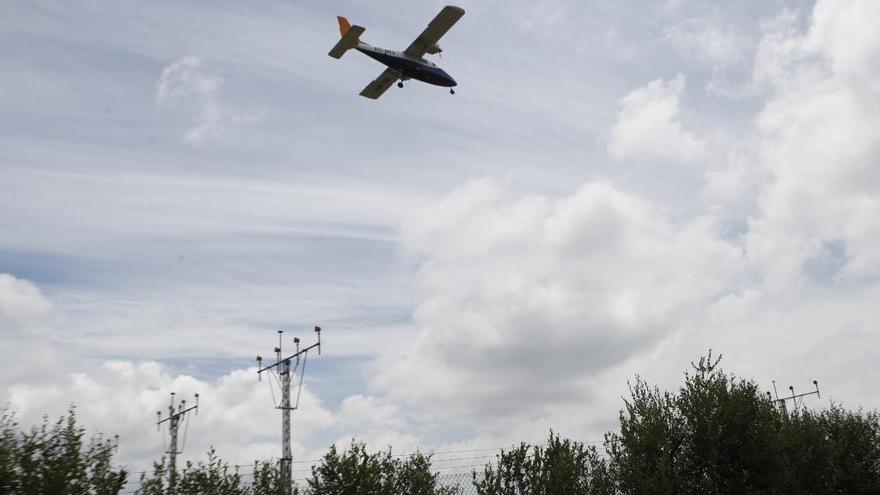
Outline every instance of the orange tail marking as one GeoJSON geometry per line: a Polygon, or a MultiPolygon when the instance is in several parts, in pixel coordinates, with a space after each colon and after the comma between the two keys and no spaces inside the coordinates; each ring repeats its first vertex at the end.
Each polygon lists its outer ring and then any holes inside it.
{"type": "Polygon", "coordinates": [[[350,30],[351,26],[350,22],[346,18],[341,16],[337,16],[341,36],[345,36],[346,33],[350,30]]]}
{"type": "MultiPolygon", "coordinates": [[[[347,18],[340,16],[336,16],[339,24],[340,34],[343,38],[347,32],[351,29],[351,25],[347,18]]],[[[363,43],[359,38],[357,43],[363,43]]]]}

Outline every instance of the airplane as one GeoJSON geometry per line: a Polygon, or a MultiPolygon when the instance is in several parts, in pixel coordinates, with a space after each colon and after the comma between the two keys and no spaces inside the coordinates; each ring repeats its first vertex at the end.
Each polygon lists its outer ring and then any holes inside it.
{"type": "Polygon", "coordinates": [[[435,64],[423,58],[425,54],[437,54],[443,51],[437,41],[466,13],[463,9],[453,6],[445,6],[420,35],[402,52],[373,46],[359,40],[366,28],[356,25],[352,26],[345,17],[337,16],[341,38],[327,55],[339,59],[350,49],[354,49],[382,63],[388,67],[382,74],[361,91],[359,95],[372,99],[377,99],[396,81],[399,88],[403,88],[403,81],[413,79],[437,86],[450,87],[450,94],[455,94],[453,87],[457,85],[456,81],[447,73],[435,64]]]}

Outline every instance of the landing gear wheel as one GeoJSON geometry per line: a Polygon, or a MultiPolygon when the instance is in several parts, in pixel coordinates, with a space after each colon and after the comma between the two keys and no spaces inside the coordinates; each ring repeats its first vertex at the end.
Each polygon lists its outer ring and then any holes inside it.
{"type": "Polygon", "coordinates": [[[399,88],[403,88],[404,86],[403,82],[401,81],[400,80],[397,84],[397,85],[399,88]]]}
{"type": "Polygon", "coordinates": [[[454,95],[455,94],[455,90],[454,89],[450,89],[450,94],[454,95]]]}

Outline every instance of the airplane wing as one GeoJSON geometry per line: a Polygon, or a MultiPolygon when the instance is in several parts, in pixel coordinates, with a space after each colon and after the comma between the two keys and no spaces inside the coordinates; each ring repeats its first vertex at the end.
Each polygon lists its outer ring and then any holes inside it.
{"type": "Polygon", "coordinates": [[[380,76],[373,81],[359,93],[360,95],[371,99],[377,99],[392,85],[401,77],[400,73],[393,69],[389,68],[380,74],[380,76]]]}
{"type": "Polygon", "coordinates": [[[429,24],[427,28],[409,46],[404,53],[416,57],[421,57],[432,48],[436,48],[436,44],[443,35],[464,15],[465,11],[459,7],[451,6],[445,6],[429,24]]]}

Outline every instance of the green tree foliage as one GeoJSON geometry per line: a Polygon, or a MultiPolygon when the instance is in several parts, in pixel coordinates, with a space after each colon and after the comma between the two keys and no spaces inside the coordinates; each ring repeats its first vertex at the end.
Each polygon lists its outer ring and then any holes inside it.
{"type": "Polygon", "coordinates": [[[781,418],[770,401],[761,395],[755,383],[737,379],[722,372],[710,355],[694,365],[694,373],[685,375],[685,385],[677,394],[661,393],[638,378],[631,390],[631,396],[620,415],[620,432],[608,435],[606,445],[612,461],[612,469],[621,492],[629,493],[768,493],[783,466],[775,433],[780,427],[781,418]]]}
{"type": "Polygon", "coordinates": [[[0,414],[0,493],[5,494],[14,492],[18,485],[17,478],[17,454],[19,449],[17,431],[18,433],[18,426],[11,412],[5,409],[0,414]]]}
{"type": "Polygon", "coordinates": [[[77,425],[75,411],[72,407],[67,414],[51,424],[46,417],[40,426],[22,432],[12,413],[7,410],[0,414],[0,493],[22,495],[56,494],[61,495],[114,495],[120,492],[126,481],[126,472],[113,465],[113,444],[96,436],[84,442],[85,430],[77,425]]]}
{"type": "Polygon", "coordinates": [[[837,405],[833,405],[828,409],[817,412],[805,410],[790,414],[783,422],[779,437],[785,468],[784,486],[793,493],[814,494],[837,493],[859,494],[880,493],[880,418],[876,412],[848,411],[837,405]]]}
{"type": "Polygon", "coordinates": [[[215,451],[212,447],[208,452],[208,462],[195,464],[189,461],[177,481],[178,485],[177,492],[183,495],[239,495],[243,490],[242,480],[237,468],[230,468],[228,462],[220,460],[217,456],[215,451]]]}
{"type": "MultiPolygon", "coordinates": [[[[282,477],[277,464],[264,461],[254,463],[253,480],[250,495],[286,495],[282,477]]],[[[294,488],[294,494],[299,494],[298,489],[294,488]]]]}
{"type": "Polygon", "coordinates": [[[600,457],[595,447],[567,439],[563,439],[551,431],[546,446],[530,446],[524,443],[509,451],[499,453],[496,466],[485,466],[483,478],[478,480],[474,471],[474,484],[479,495],[553,495],[557,494],[580,495],[612,494],[613,490],[606,461],[600,457]]]}
{"type": "Polygon", "coordinates": [[[188,461],[183,469],[178,471],[173,481],[169,482],[169,471],[170,467],[164,457],[158,462],[154,464],[152,472],[149,476],[145,473],[141,475],[140,485],[135,492],[138,495],[165,495],[169,493],[180,495],[257,495],[283,493],[279,491],[273,492],[254,491],[250,484],[244,482],[237,468],[222,460],[218,456],[212,447],[207,454],[207,461],[195,463],[188,461]]]}
{"type": "MultiPolygon", "coordinates": [[[[419,454],[403,459],[396,458],[388,451],[369,455],[364,444],[353,442],[350,450],[341,453],[333,446],[313,469],[305,494],[317,495],[453,495],[457,490],[439,485],[436,474],[430,472],[430,457],[419,454]]],[[[277,463],[255,462],[251,482],[244,482],[238,470],[218,458],[213,449],[208,452],[208,462],[194,464],[190,463],[174,477],[173,487],[169,487],[169,467],[165,458],[155,463],[151,472],[142,474],[139,486],[135,493],[139,495],[164,495],[173,491],[177,495],[286,495],[277,463]]],[[[293,487],[293,495],[301,493],[298,487],[293,487]]]]}
{"type": "Polygon", "coordinates": [[[308,480],[309,495],[451,495],[457,492],[454,488],[444,487],[438,483],[437,474],[430,471],[430,457],[420,454],[403,459],[393,457],[390,450],[379,453],[368,454],[365,444],[353,441],[349,450],[339,453],[335,446],[331,446],[318,465],[313,466],[311,476],[308,480]]]}
{"type": "Polygon", "coordinates": [[[620,416],[620,432],[606,434],[610,473],[620,494],[695,494],[850,493],[880,493],[880,427],[876,413],[850,412],[835,406],[818,412],[800,411],[787,415],[779,412],[753,381],[739,379],[722,371],[710,354],[693,365],[693,373],[685,373],[685,383],[677,393],[663,393],[638,378],[620,416]]]}

